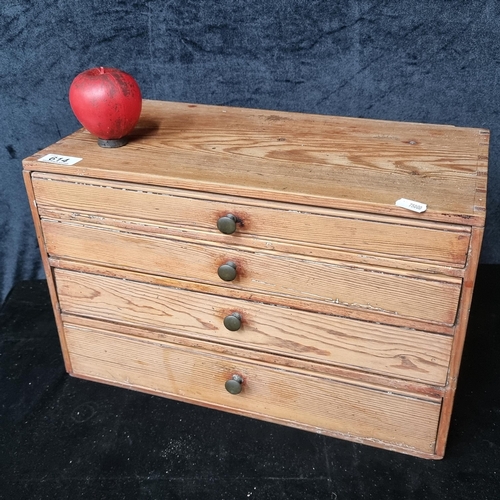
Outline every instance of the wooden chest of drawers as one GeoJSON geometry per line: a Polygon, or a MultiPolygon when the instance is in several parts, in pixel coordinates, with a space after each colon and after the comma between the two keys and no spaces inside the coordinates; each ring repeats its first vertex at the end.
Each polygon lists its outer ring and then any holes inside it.
{"type": "Polygon", "coordinates": [[[443,457],[484,226],[489,133],[485,130],[150,101],[144,101],[142,119],[125,148],[102,149],[87,131],[81,130],[24,161],[24,175],[53,302],[66,368],[74,375],[428,458],[443,457]],[[420,214],[396,205],[401,197],[428,205],[420,214]]]}

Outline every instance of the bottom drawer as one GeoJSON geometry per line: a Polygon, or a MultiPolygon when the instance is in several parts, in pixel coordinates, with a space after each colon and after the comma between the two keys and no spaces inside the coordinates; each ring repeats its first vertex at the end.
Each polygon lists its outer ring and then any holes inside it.
{"type": "Polygon", "coordinates": [[[65,333],[73,374],[202,405],[347,439],[359,441],[412,454],[433,455],[441,405],[439,401],[424,400],[335,380],[321,375],[226,357],[206,351],[75,325],[65,324],[65,333]],[[234,375],[240,375],[243,381],[239,395],[231,394],[225,390],[225,383],[234,375]]]}

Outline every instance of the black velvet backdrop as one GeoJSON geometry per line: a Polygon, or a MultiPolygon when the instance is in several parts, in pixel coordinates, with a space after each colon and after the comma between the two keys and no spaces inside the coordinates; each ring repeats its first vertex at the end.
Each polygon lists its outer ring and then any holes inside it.
{"type": "Polygon", "coordinates": [[[500,263],[499,143],[498,139],[500,99],[498,80],[500,52],[500,3],[495,0],[427,1],[401,0],[152,0],[148,1],[128,0],[2,0],[0,7],[0,201],[0,302],[16,280],[44,277],[21,175],[21,160],[80,127],[69,108],[67,92],[74,75],[92,66],[115,66],[131,73],[138,80],[145,98],[285,110],[386,119],[485,127],[491,129],[488,223],[481,262],[500,263]]]}

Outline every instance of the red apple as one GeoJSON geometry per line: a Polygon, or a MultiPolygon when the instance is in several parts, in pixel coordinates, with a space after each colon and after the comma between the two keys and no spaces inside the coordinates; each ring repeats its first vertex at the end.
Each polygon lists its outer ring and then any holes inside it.
{"type": "Polygon", "coordinates": [[[72,110],[79,121],[90,133],[97,136],[101,146],[116,147],[126,143],[123,137],[132,131],[139,119],[142,106],[142,98],[140,89],[135,79],[126,72],[113,68],[100,67],[89,69],[77,75],[70,86],[69,99],[72,110]]]}

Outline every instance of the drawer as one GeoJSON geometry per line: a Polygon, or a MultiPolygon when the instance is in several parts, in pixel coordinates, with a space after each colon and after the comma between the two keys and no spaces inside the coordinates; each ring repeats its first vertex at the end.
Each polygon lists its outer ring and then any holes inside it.
{"type": "Polygon", "coordinates": [[[263,353],[271,353],[367,371],[400,378],[444,386],[446,380],[453,337],[337,317],[161,286],[108,277],[56,269],[55,274],[61,312],[179,334],[252,350],[263,353]],[[241,326],[235,332],[224,327],[224,318],[234,313],[241,314],[241,326]]]}
{"type": "Polygon", "coordinates": [[[79,376],[166,396],[172,398],[344,438],[364,441],[377,445],[384,445],[408,452],[433,453],[441,405],[439,400],[419,399],[401,395],[379,388],[369,388],[295,370],[216,355],[206,351],[121,335],[108,331],[66,324],[64,328],[73,374],[79,376]],[[243,379],[240,394],[230,394],[224,389],[225,383],[235,374],[243,379]]]}
{"type": "Polygon", "coordinates": [[[44,220],[42,224],[47,252],[52,256],[88,262],[210,284],[265,293],[271,295],[288,296],[305,301],[321,302],[356,310],[373,312],[383,316],[383,321],[390,323],[393,317],[404,317],[453,326],[456,315],[462,280],[449,277],[445,279],[428,275],[402,274],[396,270],[383,270],[316,261],[311,259],[301,260],[273,254],[256,253],[230,248],[197,244],[185,241],[156,237],[150,237],[123,231],[44,220]],[[236,263],[237,276],[233,281],[227,282],[220,279],[217,272],[218,268],[229,261],[236,263]]]}
{"type": "Polygon", "coordinates": [[[245,200],[213,195],[211,200],[202,199],[194,193],[143,186],[132,187],[122,183],[107,182],[77,179],[73,182],[62,176],[53,175],[33,174],[33,183],[39,209],[61,208],[77,212],[166,225],[179,231],[199,231],[208,232],[232,245],[263,246],[276,246],[280,242],[292,242],[294,252],[306,254],[314,253],[309,247],[327,248],[359,253],[392,257],[399,259],[424,261],[458,267],[464,267],[469,245],[470,227],[427,223],[427,227],[404,224],[402,219],[380,218],[376,220],[363,220],[359,215],[341,216],[342,212],[325,209],[315,214],[312,207],[263,202],[268,207],[260,207],[245,200]],[[228,214],[233,214],[240,221],[232,235],[224,236],[217,230],[217,220],[228,214]]]}

